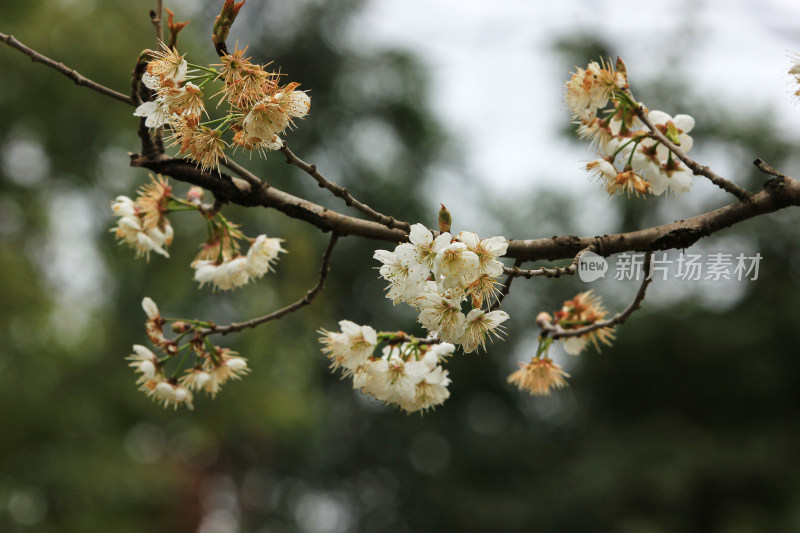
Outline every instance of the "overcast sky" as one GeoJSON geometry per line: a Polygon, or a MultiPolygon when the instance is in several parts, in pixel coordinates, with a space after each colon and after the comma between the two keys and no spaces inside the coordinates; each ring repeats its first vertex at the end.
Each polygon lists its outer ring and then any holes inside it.
{"type": "MultiPolygon", "coordinates": [[[[563,179],[565,166],[574,165],[570,186],[587,183],[579,168],[592,155],[558,138],[556,133],[570,117],[563,108],[561,86],[572,68],[551,48],[556,39],[579,31],[592,32],[610,43],[627,63],[634,89],[637,75],[648,79],[664,71],[663,61],[676,39],[691,38],[696,45],[692,54],[684,58],[685,70],[694,76],[696,93],[745,106],[754,103],[770,103],[783,115],[785,125],[800,123],[800,110],[792,101],[787,71],[789,50],[800,50],[800,3],[789,0],[737,0],[708,2],[669,0],[630,1],[568,0],[549,2],[506,0],[502,2],[430,0],[371,0],[355,28],[362,46],[397,46],[417,52],[432,75],[431,97],[440,118],[463,146],[468,170],[480,179],[497,184],[498,162],[503,161],[502,173],[505,190],[529,189],[532,180],[563,179]],[[532,159],[541,171],[531,173],[532,159]],[[687,36],[687,28],[693,28],[692,37],[687,36]]],[[[659,109],[658,102],[646,102],[651,109],[659,109]]],[[[664,109],[674,115],[682,111],[664,109]]]]}
{"type": "MultiPolygon", "coordinates": [[[[431,75],[430,97],[436,113],[460,146],[466,173],[491,187],[491,194],[482,196],[500,205],[515,195],[521,197],[545,185],[580,195],[583,201],[569,231],[579,234],[599,234],[613,229],[613,209],[609,209],[607,196],[597,183],[590,181],[582,167],[593,156],[581,143],[570,143],[558,133],[570,119],[562,100],[562,86],[574,66],[552,48],[555,41],[584,31],[605,41],[626,61],[634,94],[637,81],[670,75],[664,64],[675,41],[689,38],[692,52],[681,59],[684,72],[690,75],[696,97],[735,108],[772,107],[780,118],[779,128],[800,143],[800,111],[788,73],[790,52],[800,52],[800,3],[792,0],[736,0],[724,1],[650,0],[646,1],[564,0],[549,2],[506,0],[502,2],[429,0],[371,0],[353,30],[361,46],[406,48],[418,54],[431,75]]],[[[698,179],[691,194],[659,200],[664,223],[689,216],[731,201],[711,184],[698,179]]],[[[650,291],[656,302],[668,303],[698,290],[710,307],[733,305],[747,285],[731,283],[721,292],[718,284],[669,283],[650,291]]],[[[695,145],[692,154],[722,173],[735,178],[738,169],[732,167],[724,154],[695,145]]],[[[705,244],[716,248],[750,250],[750,245],[721,235],[705,244]]],[[[486,230],[493,221],[478,218],[476,226],[486,230]]],[[[644,102],[652,109],[663,108],[659,102],[644,102]]],[[[436,201],[458,202],[440,194],[436,201]]],[[[662,109],[674,116],[684,109],[662,109]]],[[[462,211],[460,219],[473,216],[462,211]]],[[[799,169],[782,169],[791,174],[799,169]]]]}

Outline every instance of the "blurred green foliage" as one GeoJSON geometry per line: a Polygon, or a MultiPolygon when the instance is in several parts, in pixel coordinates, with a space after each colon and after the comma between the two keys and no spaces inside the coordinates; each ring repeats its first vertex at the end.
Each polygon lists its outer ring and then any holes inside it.
{"type": "MultiPolygon", "coordinates": [[[[673,303],[650,303],[621,330],[615,347],[575,360],[569,388],[543,400],[524,397],[504,384],[514,360],[525,360],[536,346],[532,317],[584,288],[574,280],[518,282],[507,302],[513,321],[509,343],[493,343],[489,355],[455,357],[451,363],[452,398],[426,417],[408,416],[365,400],[329,372],[313,332],[345,318],[382,328],[414,330],[414,314],[381,298],[382,283],[371,275],[373,249],[388,245],[345,238],[335,251],[329,285],[313,305],[278,322],[222,340],[251,360],[252,375],[227,386],[215,401],[197,399],[195,411],[164,411],[137,392],[124,359],[132,344],[145,341],[140,298],[151,295],[167,315],[206,318],[222,323],[264,313],[299,298],[313,284],[326,237],[276,212],[226,207],[224,213],[247,231],[286,238],[288,250],[275,275],[234,294],[197,290],[187,265],[203,238],[203,224],[189,215],[172,217],[178,234],[169,259],[136,260],[108,234],[110,201],[118,194],[132,194],[147,176],[127,167],[127,151],[138,151],[132,108],[89,92],[4,46],[0,51],[4,74],[0,89],[0,369],[0,531],[72,531],[325,532],[440,531],[789,532],[800,530],[800,478],[796,450],[800,447],[798,335],[798,214],[786,211],[730,229],[765,257],[761,276],[723,313],[691,293],[673,303]]],[[[293,149],[370,205],[400,218],[435,225],[435,212],[423,211],[422,193],[434,165],[450,157],[452,148],[427,107],[425,74],[414,57],[397,50],[366,51],[347,30],[360,0],[249,2],[230,34],[250,42],[249,54],[262,61],[271,60],[312,95],[312,113],[287,139],[293,149]]],[[[95,80],[125,92],[136,55],[154,42],[146,2],[4,2],[0,7],[0,29],[95,80]]],[[[793,164],[793,145],[772,135],[767,112],[736,116],[682,90],[639,84],[636,95],[665,109],[682,109],[697,117],[696,147],[709,137],[742,170],[756,155],[789,172],[793,164]]],[[[584,207],[564,191],[544,191],[533,199],[508,199],[517,209],[486,209],[513,236],[570,233],[570,214],[584,207]]],[[[267,162],[242,160],[273,185],[341,210],[344,206],[273,154],[267,162]]],[[[179,43],[198,63],[215,61],[207,32],[219,1],[198,10],[179,43]]],[[[634,200],[609,202],[624,229],[670,217],[669,209],[650,211],[634,200]]],[[[563,64],[580,64],[597,55],[601,44],[587,41],[572,46],[563,64]]],[[[751,170],[743,182],[756,189],[763,178],[751,170]]]]}

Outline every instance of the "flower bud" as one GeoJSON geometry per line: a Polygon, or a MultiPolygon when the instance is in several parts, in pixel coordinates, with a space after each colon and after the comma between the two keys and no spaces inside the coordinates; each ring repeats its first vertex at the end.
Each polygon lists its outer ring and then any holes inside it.
{"type": "Polygon", "coordinates": [[[159,310],[155,302],[149,297],[145,297],[142,301],[142,307],[149,319],[159,318],[160,316],[159,310]]]}
{"type": "Polygon", "coordinates": [[[163,348],[169,355],[173,356],[177,354],[178,352],[178,345],[173,341],[167,341],[163,347],[163,348]]]}
{"type": "Polygon", "coordinates": [[[621,74],[627,79],[627,68],[625,63],[619,55],[616,59],[615,70],[621,74]]]}
{"type": "Polygon", "coordinates": [[[191,329],[191,325],[185,322],[181,321],[174,321],[171,326],[172,331],[177,334],[183,333],[191,329]]]}
{"type": "Polygon", "coordinates": [[[195,203],[199,203],[203,201],[205,192],[202,188],[197,186],[193,186],[188,190],[186,198],[188,202],[195,203]]]}
{"type": "Polygon", "coordinates": [[[166,8],[164,9],[168,14],[167,26],[170,33],[170,45],[174,47],[177,43],[178,33],[191,21],[179,22],[174,22],[174,13],[170,9],[166,8]]]}
{"type": "Polygon", "coordinates": [[[235,3],[234,0],[225,0],[220,14],[215,19],[212,31],[212,40],[218,53],[227,53],[225,42],[229,33],[230,29],[245,1],[235,3]]]}
{"type": "Polygon", "coordinates": [[[440,204],[441,206],[438,217],[438,224],[440,233],[449,232],[451,227],[452,221],[452,217],[450,213],[444,205],[440,204]]]}
{"type": "Polygon", "coordinates": [[[541,329],[552,322],[552,317],[549,313],[545,312],[540,312],[536,318],[536,323],[541,329]]]}

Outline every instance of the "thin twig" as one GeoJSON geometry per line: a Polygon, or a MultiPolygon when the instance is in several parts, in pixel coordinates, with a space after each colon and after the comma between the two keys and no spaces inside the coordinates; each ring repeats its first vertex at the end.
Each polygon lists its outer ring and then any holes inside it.
{"type": "Polygon", "coordinates": [[[224,0],[223,5],[221,9],[220,14],[216,16],[212,30],[211,38],[218,56],[223,57],[228,54],[226,42],[231,26],[236,18],[239,11],[244,6],[245,0],[241,0],[238,4],[235,0],[224,0]]]}
{"type": "Polygon", "coordinates": [[[430,337],[422,338],[409,335],[399,330],[398,332],[394,333],[391,339],[387,340],[387,344],[394,345],[410,342],[415,342],[416,344],[431,345],[438,344],[443,342],[439,337],[430,337]]]}
{"type": "Polygon", "coordinates": [[[262,187],[269,187],[270,185],[259,178],[247,169],[236,162],[229,158],[226,157],[221,159],[222,164],[230,169],[251,185],[256,191],[262,187]]]}
{"type": "MultiPolygon", "coordinates": [[[[513,274],[509,273],[504,282],[496,300],[490,307],[489,311],[493,311],[500,307],[503,300],[508,295],[510,291],[510,287],[515,277],[513,274]]],[[[523,262],[522,260],[516,259],[512,269],[519,269],[523,262]]]]}
{"type": "Polygon", "coordinates": [[[163,43],[163,26],[162,22],[163,4],[163,0],[156,0],[156,9],[150,11],[150,15],[151,21],[154,27],[156,39],[156,49],[160,49],[163,43]]]}
{"type": "Polygon", "coordinates": [[[130,97],[114,90],[106,87],[85,77],[76,71],[67,67],[63,64],[55,61],[26,46],[11,35],[5,34],[0,32],[0,40],[11,47],[29,56],[32,61],[41,63],[61,73],[74,81],[77,86],[84,86],[107,96],[131,105],[135,103],[130,97]]]}
{"type": "Polygon", "coordinates": [[[756,167],[763,173],[780,178],[786,178],[786,175],[780,172],[773,167],[761,159],[759,158],[753,162],[756,167]]]}
{"type": "Polygon", "coordinates": [[[328,190],[335,196],[343,199],[347,206],[351,206],[377,222],[386,226],[391,229],[399,228],[406,232],[410,231],[410,223],[395,220],[393,217],[381,214],[360,201],[356,200],[346,188],[340,186],[325,178],[322,174],[318,172],[316,165],[307,163],[303,161],[299,158],[284,144],[280,151],[284,153],[287,163],[298,167],[316,180],[319,186],[328,190]]]}
{"type": "Polygon", "coordinates": [[[324,287],[330,268],[330,261],[331,255],[340,235],[334,232],[332,234],[327,247],[323,255],[320,270],[320,276],[315,286],[308,290],[305,296],[299,300],[285,307],[263,316],[255,318],[245,322],[234,323],[224,326],[214,326],[204,330],[200,333],[203,337],[213,334],[217,334],[226,335],[231,333],[240,331],[246,328],[253,328],[266,322],[282,318],[284,316],[312,303],[315,298],[324,287]]]}
{"type": "Polygon", "coordinates": [[[549,278],[558,278],[564,275],[574,275],[577,270],[581,256],[586,252],[594,248],[590,246],[577,253],[571,264],[565,267],[551,267],[553,268],[544,267],[536,269],[526,270],[518,268],[522,261],[518,261],[512,268],[504,267],[504,271],[510,278],[519,277],[524,277],[530,280],[532,277],[545,276],[549,278]]]}
{"type": "Polygon", "coordinates": [[[681,148],[669,140],[649,119],[645,108],[640,104],[635,110],[636,115],[645,125],[650,131],[653,137],[667,148],[691,170],[696,175],[701,175],[705,177],[720,188],[732,194],[742,201],[748,201],[752,198],[753,193],[720,176],[712,171],[708,166],[701,165],[686,155],[681,148]]]}
{"type": "Polygon", "coordinates": [[[599,321],[581,328],[565,330],[558,325],[555,325],[548,321],[543,321],[539,323],[544,335],[548,335],[555,339],[581,336],[596,330],[613,327],[624,323],[636,310],[640,309],[646,293],[647,288],[653,280],[651,273],[651,260],[652,252],[647,252],[644,259],[644,263],[645,269],[644,278],[634,299],[624,311],[616,314],[610,319],[599,321]]]}

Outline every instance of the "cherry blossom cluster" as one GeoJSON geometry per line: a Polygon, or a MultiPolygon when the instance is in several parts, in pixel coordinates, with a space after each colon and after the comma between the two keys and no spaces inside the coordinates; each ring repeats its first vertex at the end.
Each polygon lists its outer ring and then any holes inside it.
{"type": "Polygon", "coordinates": [[[281,247],[282,239],[268,237],[263,234],[253,239],[248,238],[239,230],[237,225],[229,221],[218,212],[212,217],[208,219],[210,236],[191,265],[195,270],[194,279],[199,282],[201,287],[208,283],[221,290],[229,290],[237,288],[254,279],[258,279],[268,272],[273,271],[273,264],[277,261],[279,253],[287,252],[281,247]],[[250,243],[246,254],[240,254],[240,242],[250,243]]]}
{"type": "MultiPolygon", "coordinates": [[[[558,389],[566,386],[569,375],[547,355],[554,340],[548,331],[540,336],[538,350],[529,363],[520,363],[520,368],[509,376],[507,381],[520,389],[537,396],[549,395],[552,389],[558,389]]],[[[537,319],[538,324],[548,326],[552,330],[564,332],[581,329],[605,320],[608,311],[602,306],[602,299],[591,290],[581,293],[564,303],[561,309],[551,314],[541,312],[537,319]]],[[[601,343],[611,346],[614,335],[612,327],[603,327],[578,335],[563,337],[563,348],[568,354],[579,355],[590,342],[599,352],[601,343]]]]}
{"type": "MultiPolygon", "coordinates": [[[[586,164],[586,169],[603,183],[609,194],[660,195],[667,191],[675,195],[686,192],[691,188],[693,174],[681,161],[648,130],[643,128],[636,115],[641,105],[633,99],[628,88],[627,71],[623,62],[618,58],[615,68],[602,62],[591,62],[586,69],[578,68],[566,84],[565,99],[575,122],[579,124],[578,135],[589,141],[599,158],[586,164]]],[[[695,122],[691,116],[683,114],[673,117],[662,111],[646,111],[648,118],[658,131],[685,153],[691,149],[693,142],[688,133],[693,129],[695,122]]]]}
{"type": "Polygon", "coordinates": [[[442,403],[449,397],[449,383],[448,372],[441,366],[441,362],[455,351],[455,345],[433,339],[414,339],[401,332],[377,332],[370,326],[362,326],[342,319],[339,332],[320,330],[323,351],[331,361],[331,369],[341,369],[344,377],[352,377],[354,388],[385,403],[398,406],[408,412],[424,411],[442,403]],[[375,355],[375,349],[381,340],[386,342],[379,355],[375,355]]]}
{"type": "Polygon", "coordinates": [[[244,56],[244,49],[222,56],[220,64],[209,67],[189,64],[176,50],[165,46],[162,51],[148,51],[151,57],[141,82],[154,93],[154,99],[143,103],[134,112],[135,116],[146,117],[145,124],[148,128],[169,127],[171,145],[198,162],[204,170],[217,168],[225,156],[224,151],[230,144],[221,138],[229,129],[234,132],[232,144],[249,151],[257,151],[263,155],[269,150],[278,150],[283,144],[280,135],[294,123],[294,119],[305,117],[310,108],[310,98],[305,92],[297,90],[298,83],[280,84],[280,74],[253,63],[244,56]],[[219,98],[218,107],[224,101],[227,105],[227,114],[218,119],[201,122],[202,115],[207,112],[202,90],[207,83],[220,79],[224,87],[214,95],[219,98]]]}
{"type": "Polygon", "coordinates": [[[111,230],[121,242],[126,244],[135,250],[137,257],[144,255],[149,261],[149,255],[151,251],[166,257],[170,257],[165,247],[170,246],[175,232],[165,214],[169,212],[173,197],[171,188],[163,177],[150,175],[151,182],[140,189],[139,194],[135,201],[126,196],[118,196],[112,204],[112,211],[115,216],[119,217],[117,225],[111,230]]]}
{"type": "Polygon", "coordinates": [[[428,330],[429,334],[445,342],[460,345],[466,354],[484,347],[488,337],[501,335],[502,325],[510,316],[502,310],[489,311],[492,301],[497,295],[497,279],[503,272],[503,265],[497,258],[505,254],[508,244],[504,237],[479,238],[475,233],[464,231],[454,237],[446,230],[434,239],[432,232],[420,223],[410,227],[409,242],[398,245],[394,251],[377,250],[373,257],[383,264],[379,270],[381,277],[390,282],[386,296],[395,303],[403,302],[419,310],[418,321],[428,330]]]}
{"type": "Polygon", "coordinates": [[[249,239],[240,229],[238,225],[229,221],[221,213],[202,205],[203,191],[200,187],[191,187],[185,200],[173,196],[171,187],[163,176],[151,176],[151,183],[143,187],[135,201],[125,196],[119,196],[112,205],[112,212],[119,217],[118,224],[112,230],[120,241],[127,244],[136,250],[137,256],[145,255],[149,258],[150,250],[169,258],[166,248],[173,240],[174,232],[166,216],[169,212],[193,210],[200,212],[207,222],[209,237],[191,264],[195,271],[194,278],[202,286],[208,283],[221,290],[229,290],[237,288],[272,271],[280,253],[287,252],[282,246],[283,239],[269,237],[264,234],[249,239]],[[242,254],[241,250],[244,243],[248,245],[247,253],[242,254]]]}
{"type": "Polygon", "coordinates": [[[462,232],[454,237],[449,231],[450,215],[443,206],[440,215],[440,233],[437,237],[421,223],[410,227],[409,242],[398,245],[393,251],[377,250],[373,257],[381,262],[380,275],[389,282],[386,296],[395,303],[407,303],[419,311],[418,321],[428,330],[429,337],[425,339],[410,337],[403,333],[377,332],[370,326],[362,326],[346,320],[341,321],[339,333],[320,329],[323,351],[331,361],[333,369],[342,368],[344,376],[353,376],[353,387],[384,402],[396,405],[409,412],[421,411],[442,403],[449,397],[448,387],[450,379],[440,363],[460,345],[466,354],[485,347],[486,338],[502,334],[502,325],[509,317],[503,310],[490,311],[491,303],[497,295],[496,280],[503,272],[503,264],[497,259],[506,253],[508,244],[503,236],[481,239],[473,232],[462,232]],[[377,357],[374,351],[381,340],[387,343],[377,357]]]}
{"type": "Polygon", "coordinates": [[[186,321],[163,318],[155,302],[146,296],[141,304],[147,316],[146,331],[150,341],[159,350],[160,356],[143,345],[133,345],[133,354],[128,356],[129,364],[139,376],[136,383],[147,396],[166,407],[173,406],[176,410],[179,404],[193,410],[193,393],[203,391],[214,398],[227,381],[240,378],[249,371],[246,360],[231,350],[214,345],[199,331],[210,324],[198,321],[186,321]],[[172,321],[172,331],[178,335],[173,339],[166,339],[163,326],[172,321]],[[194,353],[194,364],[186,369],[187,356],[194,353]],[[181,341],[186,338],[187,342],[181,346],[181,341]]]}
{"type": "MultiPolygon", "coordinates": [[[[579,329],[606,320],[608,312],[602,305],[602,298],[590,290],[578,294],[573,299],[565,301],[561,309],[553,313],[553,318],[549,321],[554,325],[566,331],[579,329]]],[[[605,327],[594,330],[583,335],[567,337],[563,339],[563,347],[568,354],[577,355],[581,353],[590,342],[596,350],[600,352],[600,343],[611,346],[614,336],[614,328],[605,327]]]]}

